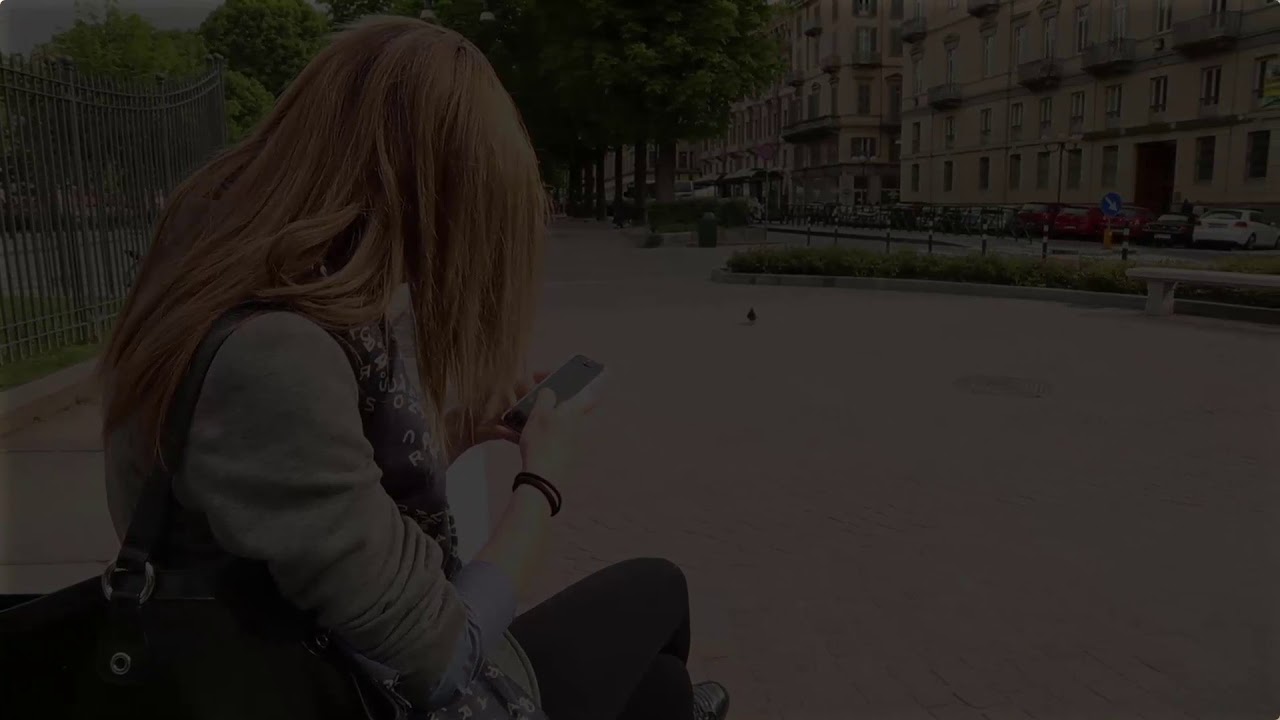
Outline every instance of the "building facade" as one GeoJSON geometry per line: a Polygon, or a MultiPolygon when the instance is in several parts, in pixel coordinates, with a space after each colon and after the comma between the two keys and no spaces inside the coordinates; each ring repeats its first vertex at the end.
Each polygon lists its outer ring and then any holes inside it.
{"type": "MultiPolygon", "coordinates": [[[[692,193],[694,180],[698,177],[700,168],[699,155],[700,143],[680,142],[677,146],[676,181],[676,192],[679,197],[692,193]]],[[[635,147],[626,145],[622,150],[623,169],[621,180],[625,197],[630,197],[635,183],[635,147]]],[[[605,197],[609,203],[614,197],[614,187],[617,180],[614,176],[615,164],[615,155],[613,150],[606,153],[604,168],[605,184],[605,197]]],[[[657,151],[655,146],[649,144],[646,171],[648,191],[646,197],[653,199],[656,174],[657,151]]]]}
{"type": "Polygon", "coordinates": [[[903,49],[899,28],[903,13],[903,0],[795,0],[779,15],[773,31],[785,53],[788,70],[762,94],[735,104],[727,136],[704,143],[701,185],[716,184],[722,195],[750,195],[775,205],[788,203],[894,201],[898,192],[903,49]]]}
{"type": "Polygon", "coordinates": [[[903,109],[902,200],[966,204],[1010,204],[1057,201],[1095,205],[1106,192],[1118,192],[1125,202],[1159,212],[1181,204],[1280,207],[1280,98],[1269,100],[1265,87],[1280,58],[1280,6],[1272,0],[909,0],[900,32],[908,45],[903,109]]]}

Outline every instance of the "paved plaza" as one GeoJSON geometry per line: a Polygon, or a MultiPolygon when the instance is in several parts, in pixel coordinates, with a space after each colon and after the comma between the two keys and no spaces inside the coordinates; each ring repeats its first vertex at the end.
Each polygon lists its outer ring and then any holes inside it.
{"type": "MultiPolygon", "coordinates": [[[[1025,301],[830,289],[720,285],[705,280],[730,249],[633,249],[601,224],[564,221],[550,253],[533,358],[545,368],[581,352],[607,363],[611,377],[578,486],[563,488],[566,508],[555,529],[550,571],[529,603],[608,563],[643,554],[669,557],[687,571],[694,606],[695,676],[722,679],[734,693],[732,720],[889,720],[1012,719],[1273,720],[1280,712],[1280,489],[1280,329],[1183,317],[1153,319],[1134,312],[1025,301]],[[749,306],[761,317],[753,327],[742,322],[749,306]]],[[[110,542],[100,491],[79,480],[99,464],[95,407],[88,406],[3,441],[1,500],[10,526],[0,563],[55,561],[67,546],[110,542]],[[46,465],[55,450],[63,459],[56,475],[46,465]]],[[[491,452],[490,475],[505,484],[513,452],[491,452]]]]}

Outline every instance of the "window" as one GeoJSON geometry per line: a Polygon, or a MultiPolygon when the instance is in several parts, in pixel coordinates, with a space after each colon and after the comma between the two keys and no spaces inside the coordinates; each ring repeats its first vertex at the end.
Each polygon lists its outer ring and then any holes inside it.
{"type": "Polygon", "coordinates": [[[818,118],[820,112],[819,105],[819,86],[815,83],[811,88],[810,92],[807,99],[808,100],[807,117],[810,119],[818,118]]]}
{"type": "Polygon", "coordinates": [[[890,18],[892,19],[899,20],[903,18],[903,10],[904,4],[903,0],[890,0],[890,18]]]}
{"type": "Polygon", "coordinates": [[[1010,110],[1010,126],[1014,128],[1021,128],[1023,124],[1023,111],[1024,107],[1022,102],[1016,102],[1011,105],[1010,110]]]}
{"type": "Polygon", "coordinates": [[[1150,84],[1150,107],[1153,112],[1162,112],[1167,108],[1168,80],[1167,76],[1158,76],[1151,79],[1150,84]]]}
{"type": "Polygon", "coordinates": [[[1050,152],[1046,151],[1039,151],[1036,156],[1036,188],[1042,190],[1047,189],[1049,185],[1050,152]]]}
{"type": "Polygon", "coordinates": [[[1248,133],[1246,141],[1246,178],[1253,179],[1259,179],[1266,178],[1268,169],[1270,148],[1270,130],[1261,130],[1248,133]]]}
{"type": "Polygon", "coordinates": [[[953,188],[953,162],[949,160],[943,162],[943,192],[951,192],[953,188]]]}
{"type": "Polygon", "coordinates": [[[1116,84],[1105,87],[1105,109],[1107,118],[1112,119],[1120,119],[1122,108],[1122,85],[1116,84]]]}
{"type": "Polygon", "coordinates": [[[1070,105],[1071,111],[1070,115],[1073,120],[1077,118],[1083,118],[1085,111],[1085,94],[1082,90],[1072,93],[1070,100],[1070,105]]]}
{"type": "Polygon", "coordinates": [[[1128,0],[1112,0],[1112,9],[1110,35],[1110,39],[1119,39],[1127,37],[1127,18],[1128,0]]]}
{"type": "Polygon", "coordinates": [[[1119,147],[1114,145],[1111,145],[1102,147],[1102,161],[1101,182],[1105,189],[1113,188],[1117,184],[1118,174],[1118,163],[1119,147]]]}
{"type": "Polygon", "coordinates": [[[993,34],[987,34],[982,36],[982,74],[983,78],[990,77],[995,74],[995,38],[993,34]]]}
{"type": "Polygon", "coordinates": [[[855,0],[855,14],[862,16],[874,16],[876,12],[876,0],[855,0]]]}
{"type": "Polygon", "coordinates": [[[912,87],[913,95],[920,95],[923,91],[923,76],[921,70],[921,59],[919,55],[913,55],[910,62],[910,67],[912,79],[912,87]]]}
{"type": "Polygon", "coordinates": [[[1172,28],[1173,20],[1173,6],[1177,0],[1155,0],[1155,30],[1157,34],[1167,32],[1172,28]]]}
{"type": "Polygon", "coordinates": [[[1010,189],[1020,189],[1021,175],[1022,156],[1019,154],[1013,154],[1009,156],[1008,179],[1008,185],[1010,189]]]}
{"type": "Polygon", "coordinates": [[[1219,104],[1222,70],[1221,65],[1202,69],[1201,78],[1200,103],[1202,107],[1215,107],[1219,104]]]}
{"type": "Polygon", "coordinates": [[[956,47],[947,47],[945,53],[945,80],[947,84],[954,84],[956,81],[956,47]]]}
{"type": "Polygon", "coordinates": [[[980,111],[980,132],[985,137],[991,135],[992,125],[992,110],[989,108],[985,108],[980,111]]]}
{"type": "Polygon", "coordinates": [[[1045,17],[1042,23],[1042,48],[1043,52],[1042,57],[1046,59],[1051,59],[1055,57],[1056,47],[1056,16],[1045,17]]]}
{"type": "Polygon", "coordinates": [[[873,137],[856,137],[850,139],[850,158],[856,158],[860,157],[873,158],[877,156],[877,138],[873,137]]]}
{"type": "Polygon", "coordinates": [[[1052,97],[1042,97],[1039,102],[1039,116],[1040,128],[1042,136],[1051,130],[1052,124],[1052,116],[1053,108],[1052,97]]]}
{"type": "Polygon", "coordinates": [[[912,124],[911,133],[911,151],[914,155],[920,152],[921,130],[921,123],[917,121],[912,124]]]}
{"type": "Polygon", "coordinates": [[[901,144],[902,146],[900,135],[890,136],[888,144],[889,156],[888,160],[892,163],[899,163],[901,159],[901,144]]]}
{"type": "Polygon", "coordinates": [[[950,148],[954,146],[955,138],[955,116],[946,116],[944,119],[944,139],[946,148],[950,148]]]}
{"type": "Polygon", "coordinates": [[[948,9],[953,9],[951,10],[957,9],[959,4],[959,0],[947,0],[947,5],[948,9]]]}
{"type": "Polygon", "coordinates": [[[832,0],[831,5],[831,16],[833,21],[838,20],[839,16],[839,12],[840,0],[832,0]]]}
{"type": "Polygon", "coordinates": [[[678,169],[689,169],[689,151],[681,151],[678,155],[678,169]]]}
{"type": "Polygon", "coordinates": [[[1068,150],[1066,154],[1067,163],[1066,174],[1066,185],[1068,189],[1077,189],[1081,187],[1083,150],[1077,148],[1068,150]]]}
{"type": "Polygon", "coordinates": [[[920,186],[920,165],[918,164],[912,164],[910,170],[910,187],[913,192],[919,192],[920,186]]]}
{"type": "Polygon", "coordinates": [[[890,41],[889,56],[895,58],[901,58],[903,51],[903,44],[901,27],[894,27],[890,29],[890,41]]]}
{"type": "Polygon", "coordinates": [[[837,83],[832,83],[829,88],[830,94],[830,115],[839,115],[839,87],[837,83]]]}
{"type": "Polygon", "coordinates": [[[978,163],[978,185],[980,190],[987,190],[990,186],[990,157],[980,157],[978,163]]]}
{"type": "Polygon", "coordinates": [[[857,113],[861,115],[867,115],[871,114],[871,86],[869,82],[859,82],[857,89],[857,113]]]}
{"type": "Polygon", "coordinates": [[[1083,52],[1087,47],[1089,43],[1089,6],[1085,6],[1077,7],[1075,11],[1075,48],[1076,52],[1083,52]]]}
{"type": "Polygon", "coordinates": [[[1200,182],[1211,182],[1213,178],[1216,148],[1216,136],[1204,136],[1196,139],[1195,146],[1195,181],[1200,182]]]}
{"type": "Polygon", "coordinates": [[[1015,63],[1021,63],[1026,57],[1026,25],[1018,25],[1013,28],[1012,42],[1013,46],[1013,55],[1015,63]]]}
{"type": "Polygon", "coordinates": [[[855,42],[855,53],[859,56],[873,56],[877,50],[878,28],[861,27],[856,29],[855,42]]]}
{"type": "Polygon", "coordinates": [[[1255,99],[1261,99],[1264,94],[1267,77],[1272,63],[1276,62],[1276,56],[1267,56],[1255,60],[1252,81],[1252,94],[1255,99]]]}
{"type": "Polygon", "coordinates": [[[1209,4],[1210,15],[1218,15],[1225,12],[1227,9],[1227,4],[1226,0],[1210,0],[1209,4]]]}
{"type": "Polygon", "coordinates": [[[890,83],[888,87],[889,92],[888,105],[886,109],[885,115],[896,120],[899,119],[902,105],[902,90],[900,84],[894,83],[890,83]]]}

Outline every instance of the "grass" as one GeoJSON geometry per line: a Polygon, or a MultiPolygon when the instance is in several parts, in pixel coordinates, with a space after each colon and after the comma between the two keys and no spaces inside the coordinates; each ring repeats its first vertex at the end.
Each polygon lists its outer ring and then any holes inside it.
{"type": "Polygon", "coordinates": [[[100,343],[67,346],[49,351],[33,357],[14,361],[0,365],[0,390],[6,390],[38,379],[88,360],[96,356],[102,348],[100,343]]]}
{"type": "MultiPolygon", "coordinates": [[[[1106,259],[1077,258],[1045,261],[1032,257],[969,254],[960,256],[922,254],[912,250],[886,254],[846,247],[813,247],[760,248],[736,253],[726,262],[729,272],[917,279],[1065,289],[1145,295],[1145,283],[1127,278],[1124,271],[1140,263],[1106,259]]],[[[1280,309],[1280,291],[1188,286],[1178,290],[1179,297],[1191,299],[1280,309]]],[[[1250,258],[1233,257],[1209,264],[1209,269],[1266,274],[1280,274],[1280,257],[1250,258]]],[[[1205,268],[1192,263],[1168,262],[1161,264],[1205,268]]]]}

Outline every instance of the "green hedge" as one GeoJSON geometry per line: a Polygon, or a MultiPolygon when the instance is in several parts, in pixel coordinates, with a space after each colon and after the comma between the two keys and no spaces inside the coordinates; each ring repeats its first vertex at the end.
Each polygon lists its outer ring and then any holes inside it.
{"type": "MultiPolygon", "coordinates": [[[[865,250],[829,246],[820,248],[802,247],[754,249],[733,254],[726,263],[729,272],[918,279],[1081,290],[1098,292],[1145,294],[1145,283],[1126,278],[1124,270],[1139,263],[1106,259],[1070,258],[1059,257],[1046,261],[1031,257],[969,254],[960,256],[930,255],[909,251],[883,254],[865,250]]],[[[1186,286],[1178,290],[1180,298],[1275,308],[1280,308],[1280,291],[1186,286]]],[[[1208,269],[1280,275],[1280,257],[1260,258],[1232,258],[1215,263],[1208,269]]],[[[1161,263],[1178,267],[1188,263],[1161,263]]]]}
{"type": "Polygon", "coordinates": [[[750,221],[750,205],[745,199],[739,198],[690,198],[672,201],[648,203],[649,225],[663,227],[693,225],[708,211],[715,214],[721,227],[738,227],[747,225],[750,221]]]}

